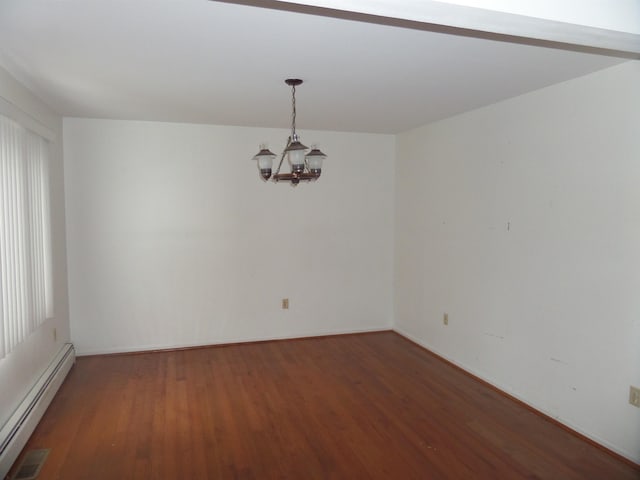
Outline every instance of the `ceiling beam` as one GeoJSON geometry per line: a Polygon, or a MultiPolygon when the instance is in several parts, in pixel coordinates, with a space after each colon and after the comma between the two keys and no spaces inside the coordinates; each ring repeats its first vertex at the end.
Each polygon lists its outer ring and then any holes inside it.
{"type": "MultiPolygon", "coordinates": [[[[450,3],[426,0],[275,0],[271,1],[239,1],[233,2],[273,8],[380,22],[412,27],[420,26],[426,30],[439,31],[528,43],[619,56],[629,58],[640,58],[640,32],[615,29],[583,24],[568,23],[566,14],[563,21],[490,9],[450,3]]],[[[634,3],[628,4],[631,18],[640,17],[640,8],[634,3]]],[[[615,8],[620,8],[619,1],[615,8]]],[[[633,20],[629,23],[635,25],[633,20]]]]}

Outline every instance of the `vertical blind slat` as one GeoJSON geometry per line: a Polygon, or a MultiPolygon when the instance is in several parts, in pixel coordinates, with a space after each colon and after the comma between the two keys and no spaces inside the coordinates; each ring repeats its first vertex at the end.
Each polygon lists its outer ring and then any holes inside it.
{"type": "Polygon", "coordinates": [[[7,355],[43,322],[53,314],[52,293],[49,196],[48,179],[48,141],[1,115],[0,117],[0,359],[7,355]]]}

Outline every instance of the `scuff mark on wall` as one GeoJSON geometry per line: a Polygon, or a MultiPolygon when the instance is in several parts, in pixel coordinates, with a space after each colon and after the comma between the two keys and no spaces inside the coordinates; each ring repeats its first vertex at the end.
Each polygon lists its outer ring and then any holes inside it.
{"type": "Polygon", "coordinates": [[[503,336],[493,334],[486,332],[484,332],[484,335],[496,338],[503,340],[506,338],[503,336]]]}

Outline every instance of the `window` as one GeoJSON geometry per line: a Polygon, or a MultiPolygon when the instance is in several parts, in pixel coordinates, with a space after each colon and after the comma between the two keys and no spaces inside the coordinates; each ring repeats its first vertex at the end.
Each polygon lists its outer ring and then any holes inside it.
{"type": "Polygon", "coordinates": [[[45,320],[53,316],[48,167],[49,142],[10,119],[0,115],[0,359],[7,355],[45,320]]]}

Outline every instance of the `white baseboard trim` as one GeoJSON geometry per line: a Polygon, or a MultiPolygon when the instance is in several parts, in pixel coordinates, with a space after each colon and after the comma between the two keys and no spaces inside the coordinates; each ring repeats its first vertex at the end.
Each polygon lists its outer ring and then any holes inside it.
{"type": "Polygon", "coordinates": [[[291,335],[256,337],[232,338],[214,339],[196,343],[180,344],[166,344],[142,345],[127,347],[117,347],[106,349],[82,349],[80,346],[76,352],[77,357],[96,355],[123,354],[127,353],[148,352],[153,351],[203,347],[268,341],[285,340],[319,337],[338,335],[345,335],[363,333],[372,333],[392,330],[391,326],[390,326],[363,329],[352,329],[321,332],[305,332],[295,335],[291,335]]]}
{"type": "Polygon", "coordinates": [[[558,422],[572,430],[635,464],[640,465],[640,458],[636,458],[629,452],[623,450],[603,439],[569,422],[553,413],[546,410],[534,404],[511,389],[501,384],[483,373],[478,371],[443,354],[426,342],[418,338],[406,331],[396,326],[392,330],[402,336],[428,350],[475,377],[491,385],[502,392],[514,398],[545,416],[550,418],[558,422]]]}

